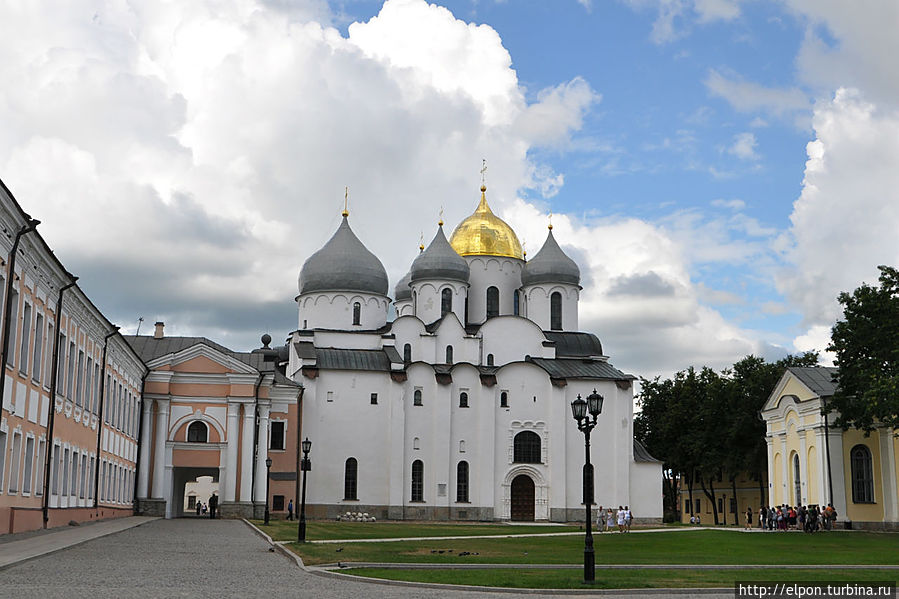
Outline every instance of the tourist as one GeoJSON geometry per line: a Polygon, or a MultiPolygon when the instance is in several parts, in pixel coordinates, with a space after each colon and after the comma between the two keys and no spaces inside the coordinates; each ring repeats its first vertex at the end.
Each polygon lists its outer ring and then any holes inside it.
{"type": "Polygon", "coordinates": [[[629,506],[625,506],[625,532],[630,532],[631,525],[633,520],[633,516],[629,506]]]}
{"type": "Polygon", "coordinates": [[[751,507],[747,507],[746,516],[746,530],[751,530],[751,528],[753,513],[751,507]]]}
{"type": "Polygon", "coordinates": [[[196,515],[199,516],[201,515],[202,503],[202,502],[197,501],[195,507],[196,515]]]}
{"type": "Polygon", "coordinates": [[[767,511],[766,507],[762,506],[759,510],[759,526],[761,530],[766,530],[767,511]]]}
{"type": "Polygon", "coordinates": [[[218,496],[214,493],[209,500],[209,511],[211,520],[216,518],[216,514],[218,503],[218,496]]]}
{"type": "Polygon", "coordinates": [[[293,511],[294,509],[292,499],[290,499],[287,506],[287,520],[293,520],[293,511]]]}
{"type": "Polygon", "coordinates": [[[606,514],[606,530],[612,533],[613,529],[615,520],[615,515],[612,509],[613,508],[609,508],[606,514]]]}
{"type": "Polygon", "coordinates": [[[605,514],[603,506],[599,506],[597,511],[597,515],[596,522],[597,532],[601,533],[605,531],[605,514]]]}
{"type": "Polygon", "coordinates": [[[623,506],[620,505],[618,509],[617,516],[617,523],[620,534],[621,533],[625,532],[624,527],[625,529],[625,519],[626,515],[623,506]]]}

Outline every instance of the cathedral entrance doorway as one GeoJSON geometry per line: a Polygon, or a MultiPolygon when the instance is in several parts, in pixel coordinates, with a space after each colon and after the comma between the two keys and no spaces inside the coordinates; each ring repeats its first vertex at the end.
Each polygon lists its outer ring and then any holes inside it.
{"type": "Polygon", "coordinates": [[[524,474],[520,474],[513,479],[511,485],[511,521],[535,521],[535,486],[532,478],[524,474]]]}

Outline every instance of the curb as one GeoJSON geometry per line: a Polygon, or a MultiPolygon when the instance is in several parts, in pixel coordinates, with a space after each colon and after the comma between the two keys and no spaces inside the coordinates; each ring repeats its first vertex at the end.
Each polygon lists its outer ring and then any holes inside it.
{"type": "Polygon", "coordinates": [[[280,542],[273,541],[271,537],[246,519],[242,518],[241,520],[268,543],[272,547],[290,560],[294,561],[299,568],[306,572],[310,572],[310,569],[305,566],[300,556],[292,552],[288,549],[280,542]]]}

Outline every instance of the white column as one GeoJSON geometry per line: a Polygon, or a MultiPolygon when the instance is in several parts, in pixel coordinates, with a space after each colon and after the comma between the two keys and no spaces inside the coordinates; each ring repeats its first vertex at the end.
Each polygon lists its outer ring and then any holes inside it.
{"type": "Polygon", "coordinates": [[[240,502],[249,502],[252,500],[253,460],[253,444],[255,417],[255,404],[246,403],[243,407],[244,409],[242,437],[240,450],[241,474],[240,497],[240,502]]]}
{"type": "Polygon", "coordinates": [[[222,501],[231,502],[235,501],[237,473],[239,424],[239,414],[240,404],[236,403],[229,403],[227,409],[227,436],[226,465],[224,489],[224,494],[221,499],[222,501]]]}
{"type": "Polygon", "coordinates": [[[768,458],[768,506],[772,506],[775,505],[775,498],[774,489],[775,479],[774,462],[773,437],[767,436],[766,438],[768,458]]]}
{"type": "Polygon", "coordinates": [[[137,494],[139,499],[148,497],[151,439],[151,416],[153,405],[153,400],[144,398],[143,402],[141,432],[141,445],[139,471],[138,486],[137,494]]]}
{"type": "Polygon", "coordinates": [[[827,454],[825,437],[826,433],[822,425],[819,424],[815,430],[815,441],[817,460],[818,463],[809,467],[816,467],[820,475],[818,478],[818,504],[825,505],[829,502],[828,495],[828,478],[829,474],[827,468],[827,454]]]}
{"type": "Polygon", "coordinates": [[[897,488],[895,455],[893,449],[893,430],[881,430],[879,434],[880,436],[880,444],[881,466],[883,486],[882,486],[884,510],[884,522],[899,522],[899,496],[897,496],[897,488]]]}
{"type": "Polygon", "coordinates": [[[801,493],[801,498],[798,502],[802,505],[807,504],[811,489],[808,484],[809,479],[807,457],[807,449],[806,430],[799,430],[800,438],[800,471],[801,493]]]}
{"type": "Polygon", "coordinates": [[[156,419],[155,442],[155,448],[153,465],[152,496],[155,498],[164,498],[165,449],[168,432],[169,410],[170,401],[166,399],[158,399],[155,401],[157,417],[156,419]]]}
{"type": "Polygon", "coordinates": [[[262,503],[266,501],[266,485],[268,472],[265,463],[268,456],[269,434],[269,427],[270,405],[266,404],[259,404],[259,428],[256,461],[256,473],[254,499],[255,502],[262,503]]]}
{"type": "Polygon", "coordinates": [[[791,468],[790,458],[787,452],[787,442],[785,433],[780,435],[782,463],[782,480],[780,500],[778,505],[791,503],[789,499],[790,495],[790,486],[792,479],[790,475],[790,466],[791,468]]]}

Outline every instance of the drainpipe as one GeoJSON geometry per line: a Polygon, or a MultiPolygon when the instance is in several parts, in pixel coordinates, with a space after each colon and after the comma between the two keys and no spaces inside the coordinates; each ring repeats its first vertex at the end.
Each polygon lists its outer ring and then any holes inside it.
{"type": "Polygon", "coordinates": [[[2,326],[2,351],[0,351],[0,383],[0,413],[2,413],[6,378],[5,373],[6,360],[9,349],[10,323],[12,307],[10,302],[14,283],[16,259],[21,238],[26,234],[35,230],[40,221],[26,215],[26,222],[16,234],[12,248],[8,258],[7,282],[4,305],[4,316],[2,326]]]}
{"type": "Polygon", "coordinates": [[[45,457],[44,475],[43,514],[43,527],[47,528],[49,518],[50,476],[51,464],[54,446],[53,441],[55,418],[55,409],[59,360],[59,345],[63,296],[64,292],[76,285],[78,277],[70,275],[72,281],[59,289],[55,313],[55,334],[51,369],[50,394],[48,424],[48,444],[45,457]]]}
{"type": "Polygon", "coordinates": [[[137,434],[137,451],[135,459],[135,470],[133,494],[134,514],[137,515],[139,511],[137,491],[138,487],[138,480],[140,472],[140,461],[142,446],[141,442],[143,425],[143,409],[142,405],[144,401],[145,385],[150,372],[148,368],[146,373],[142,376],[141,385],[139,409],[138,413],[139,423],[137,434]]]}
{"type": "Polygon", "coordinates": [[[104,421],[103,416],[105,393],[105,385],[107,365],[108,340],[119,332],[120,327],[113,325],[113,330],[104,337],[104,343],[101,362],[103,367],[101,370],[99,392],[98,421],[97,444],[94,480],[94,509],[98,508],[99,497],[98,494],[101,456],[100,455],[102,434],[104,421]]]}

